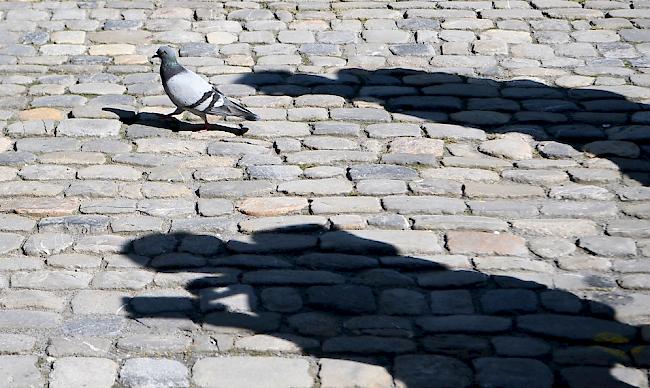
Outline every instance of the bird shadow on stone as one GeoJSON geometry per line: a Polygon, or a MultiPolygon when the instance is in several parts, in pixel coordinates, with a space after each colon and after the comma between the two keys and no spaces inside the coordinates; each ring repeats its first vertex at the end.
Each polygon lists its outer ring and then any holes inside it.
{"type": "MultiPolygon", "coordinates": [[[[319,375],[322,384],[333,383],[338,369],[349,370],[350,365],[336,362],[351,361],[358,368],[372,368],[366,371],[358,370],[348,376],[372,376],[376,385],[406,387],[624,387],[647,386],[646,368],[650,366],[649,328],[617,321],[615,313],[631,299],[628,295],[614,290],[615,284],[604,275],[590,274],[582,277],[581,289],[599,290],[588,298],[555,288],[562,274],[529,271],[531,267],[544,264],[544,260],[500,257],[472,259],[476,266],[494,269],[481,271],[470,266],[470,257],[440,254],[441,250],[429,249],[430,254],[414,255],[404,254],[415,247],[440,247],[436,236],[427,232],[409,237],[402,231],[351,231],[329,230],[319,225],[302,225],[295,227],[232,237],[184,232],[146,235],[134,240],[125,254],[139,265],[156,272],[154,281],[159,290],[143,290],[123,300],[127,317],[155,329],[196,331],[200,326],[217,345],[203,351],[203,356],[238,354],[242,351],[309,355],[322,359],[319,375]]],[[[345,384],[369,384],[366,379],[345,384]]]]}
{"type": "MultiPolygon", "coordinates": [[[[322,94],[339,96],[360,106],[379,107],[398,116],[398,120],[445,124],[454,124],[483,130],[488,134],[519,133],[529,135],[540,144],[537,151],[549,159],[577,158],[580,150],[609,160],[614,164],[601,163],[599,167],[620,169],[629,178],[644,185],[650,183],[650,162],[648,158],[650,135],[648,105],[631,101],[626,98],[650,98],[648,89],[630,85],[563,88],[525,79],[499,80],[441,72],[431,72],[401,68],[369,70],[351,68],[342,69],[330,74],[305,74],[280,71],[259,71],[252,73],[211,76],[211,82],[223,86],[223,92],[228,93],[226,84],[241,84],[254,87],[259,94],[297,97],[322,94]]],[[[429,136],[456,139],[481,140],[481,135],[464,131],[459,127],[445,127],[431,125],[427,130],[429,136]]],[[[333,109],[330,119],[342,121],[387,121],[384,116],[333,109]]],[[[316,98],[305,106],[318,107],[316,98]]],[[[551,167],[563,168],[562,163],[551,167]]]]}
{"type": "MultiPolygon", "coordinates": [[[[127,125],[132,125],[136,124],[144,126],[177,132],[183,131],[196,132],[204,130],[204,125],[186,122],[178,119],[172,116],[157,113],[147,112],[141,112],[136,114],[135,112],[113,107],[105,107],[101,110],[116,114],[119,118],[121,122],[127,125]]],[[[235,135],[243,135],[249,130],[241,124],[235,127],[217,124],[209,124],[207,130],[212,132],[217,131],[231,133],[235,135]]]]}

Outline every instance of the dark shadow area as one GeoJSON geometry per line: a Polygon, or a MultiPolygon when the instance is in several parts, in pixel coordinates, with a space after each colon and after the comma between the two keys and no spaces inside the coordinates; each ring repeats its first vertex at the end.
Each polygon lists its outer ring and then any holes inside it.
{"type": "MultiPolygon", "coordinates": [[[[128,125],[137,124],[145,125],[151,127],[171,130],[175,132],[182,131],[189,131],[196,132],[204,130],[204,125],[191,123],[177,119],[175,117],[162,114],[147,112],[136,113],[131,111],[112,107],[105,107],[101,110],[117,114],[121,122],[128,125]]],[[[246,133],[248,129],[241,125],[237,124],[233,127],[216,124],[209,124],[208,131],[221,131],[231,133],[237,135],[242,135],[246,133]]]]}
{"type": "MultiPolygon", "coordinates": [[[[209,333],[264,334],[297,347],[300,353],[321,358],[351,360],[384,367],[402,387],[634,387],[645,379],[644,372],[625,368],[649,368],[650,350],[641,328],[616,321],[613,308],[602,302],[582,298],[570,292],[552,289],[535,281],[506,275],[492,275],[471,269],[468,258],[447,255],[411,256],[400,253],[411,246],[408,240],[398,247],[369,237],[377,234],[327,230],[318,225],[302,225],[291,230],[274,230],[224,241],[217,236],[180,233],[147,235],[134,241],[128,254],[133,261],[164,276],[156,280],[162,291],[147,290],[125,301],[129,318],[144,321],[192,321],[209,333]],[[464,261],[469,269],[451,270],[445,263],[464,261]],[[180,295],[173,287],[184,287],[189,293],[180,295]],[[161,284],[174,284],[165,290],[161,284]]],[[[235,345],[254,352],[282,351],[282,347],[269,349],[244,341],[235,345]]],[[[417,246],[426,247],[428,243],[422,234],[417,246]]]]}
{"type": "MultiPolygon", "coordinates": [[[[319,75],[269,71],[211,77],[216,84],[236,83],[254,87],[259,94],[297,97],[312,94],[324,94],[344,97],[348,101],[368,101],[381,106],[387,111],[421,119],[428,123],[441,123],[456,124],[483,130],[488,134],[517,132],[530,135],[537,141],[555,141],[581,151],[586,150],[595,155],[611,160],[628,176],[644,185],[650,182],[650,163],[648,159],[648,145],[650,141],[650,118],[647,105],[630,101],[614,90],[620,90],[632,96],[649,98],[646,91],[635,86],[568,88],[550,86],[530,80],[501,81],[439,72],[430,72],[400,68],[374,70],[340,69],[336,73],[319,75]]],[[[549,159],[571,157],[572,149],[551,146],[539,151],[549,159]]],[[[349,115],[343,114],[330,119],[343,121],[356,120],[349,115]]],[[[464,138],[459,129],[449,129],[450,137],[464,138]]],[[[442,136],[442,132],[434,132],[432,136],[442,136]]]]}

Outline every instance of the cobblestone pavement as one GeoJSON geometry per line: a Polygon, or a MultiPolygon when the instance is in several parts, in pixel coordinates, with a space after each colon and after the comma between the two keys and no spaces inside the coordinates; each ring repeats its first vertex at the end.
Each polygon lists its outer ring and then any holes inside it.
{"type": "Polygon", "coordinates": [[[110,1],[0,2],[0,313],[0,387],[354,387],[606,387],[647,387],[650,360],[650,247],[649,128],[650,74],[650,1],[401,1],[292,2],[110,1]],[[239,99],[263,118],[257,122],[213,119],[213,130],[202,133],[198,117],[164,118],[173,109],[163,91],[152,55],[161,43],[180,49],[181,62],[209,78],[223,92],[239,99]]]}

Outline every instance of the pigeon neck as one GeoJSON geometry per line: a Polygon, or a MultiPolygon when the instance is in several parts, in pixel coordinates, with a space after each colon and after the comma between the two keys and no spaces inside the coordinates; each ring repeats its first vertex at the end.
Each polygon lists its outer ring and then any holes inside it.
{"type": "Polygon", "coordinates": [[[183,71],[183,67],[174,59],[170,60],[162,61],[161,66],[161,76],[166,79],[168,79],[177,74],[183,71]]]}

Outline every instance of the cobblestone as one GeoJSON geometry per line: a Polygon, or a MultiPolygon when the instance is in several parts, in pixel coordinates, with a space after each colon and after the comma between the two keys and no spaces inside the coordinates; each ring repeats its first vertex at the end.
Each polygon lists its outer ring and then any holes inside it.
{"type": "Polygon", "coordinates": [[[164,359],[135,358],[127,360],[120,370],[120,382],[128,387],[143,387],[163,384],[181,387],[189,387],[188,369],[182,364],[177,361],[164,359]]]}
{"type": "Polygon", "coordinates": [[[267,376],[268,387],[279,387],[287,385],[298,387],[309,387],[313,382],[313,378],[308,374],[309,365],[306,360],[296,359],[287,359],[266,357],[262,358],[240,357],[230,357],[226,358],[207,358],[197,361],[193,368],[193,382],[199,387],[245,387],[249,384],[254,375],[262,374],[267,376]],[[220,376],[219,380],[214,378],[220,376]]]}
{"type": "Polygon", "coordinates": [[[32,329],[46,329],[58,326],[62,320],[60,315],[56,313],[48,312],[21,310],[6,309],[0,312],[0,327],[7,329],[25,328],[32,329]]]}
{"type": "Polygon", "coordinates": [[[329,359],[322,359],[320,362],[321,367],[319,375],[324,387],[338,387],[352,384],[361,386],[376,387],[390,385],[392,380],[391,376],[380,366],[369,365],[359,362],[343,360],[329,359]]]}
{"type": "Polygon", "coordinates": [[[80,386],[111,387],[115,382],[118,366],[115,362],[108,359],[76,357],[65,357],[57,360],[54,364],[54,368],[50,375],[50,385],[54,387],[59,387],[80,386]]]}
{"type": "Polygon", "coordinates": [[[504,234],[493,235],[490,239],[485,238],[488,233],[484,232],[466,232],[454,231],[447,233],[448,243],[448,247],[452,253],[471,253],[501,255],[525,255],[527,251],[524,240],[516,236],[504,234]]]}
{"type": "Polygon", "coordinates": [[[3,334],[0,338],[0,347],[3,353],[19,353],[28,352],[32,350],[36,342],[35,338],[30,336],[18,334],[3,334]]]}
{"type": "Polygon", "coordinates": [[[442,386],[448,385],[462,387],[469,386],[473,375],[469,367],[463,363],[453,358],[442,356],[420,355],[407,355],[396,358],[396,379],[399,387],[421,386],[433,382],[442,386]],[[444,373],[431,373],[432,370],[444,370],[444,373]],[[422,373],[424,371],[428,372],[422,373]]]}
{"type": "Polygon", "coordinates": [[[0,377],[0,382],[20,387],[38,386],[43,384],[43,379],[37,366],[38,357],[34,356],[14,356],[4,355],[0,357],[0,365],[2,365],[0,377]]]}
{"type": "Polygon", "coordinates": [[[474,365],[477,373],[476,377],[481,384],[489,385],[493,382],[497,382],[506,386],[518,386],[521,384],[531,385],[541,387],[551,387],[553,383],[553,376],[549,368],[545,365],[537,360],[510,358],[481,358],[474,361],[474,365]]]}

